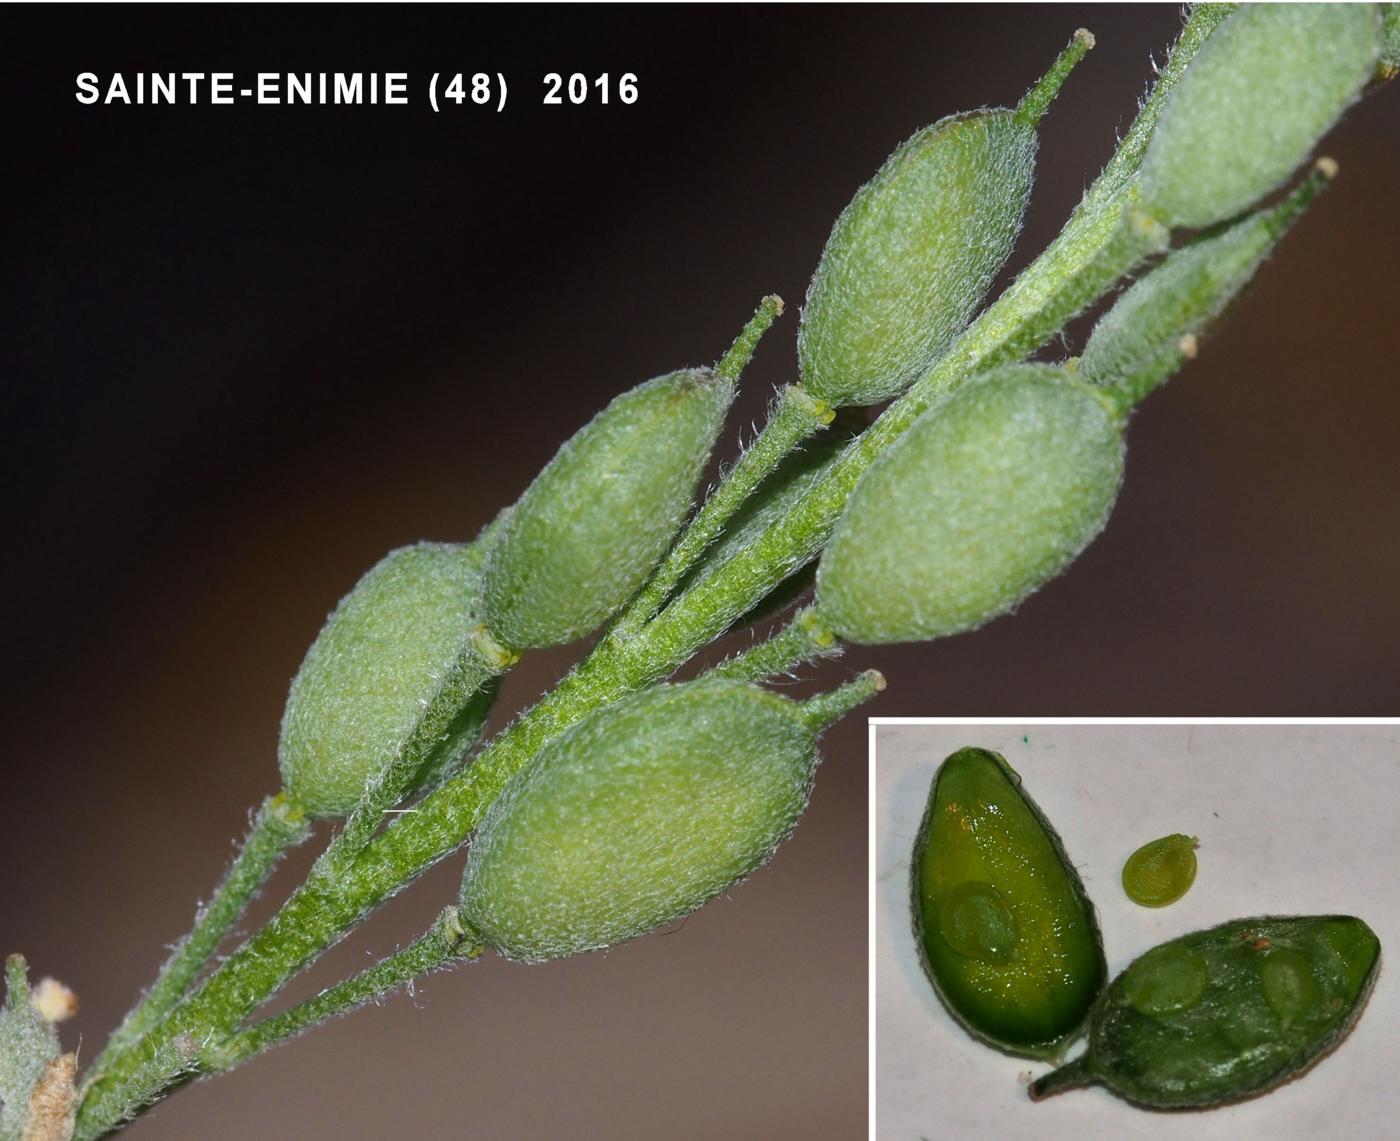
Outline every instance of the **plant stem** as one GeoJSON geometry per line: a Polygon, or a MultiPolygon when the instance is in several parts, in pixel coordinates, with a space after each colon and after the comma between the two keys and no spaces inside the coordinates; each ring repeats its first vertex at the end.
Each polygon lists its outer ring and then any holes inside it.
{"type": "Polygon", "coordinates": [[[1092,1084],[1096,1078],[1089,1065],[1087,1054],[1080,1057],[1039,1078],[1029,1088],[1030,1097],[1034,1100],[1038,1101],[1068,1089],[1079,1088],[1092,1084]]]}
{"type": "Polygon", "coordinates": [[[831,422],[835,412],[824,402],[813,398],[799,385],[784,386],[764,428],[703,505],[650,580],[613,626],[622,637],[636,632],[667,600],[675,588],[763,480],[804,440],[831,422]]]}
{"type": "Polygon", "coordinates": [[[707,677],[757,681],[787,673],[800,664],[817,658],[839,656],[844,649],[835,634],[822,622],[816,607],[806,607],[799,611],[782,630],[770,638],[755,645],[708,671],[707,677]]]}
{"type": "Polygon", "coordinates": [[[93,1141],[129,1121],[156,1102],[182,1080],[194,1074],[198,1046],[192,1034],[181,1033],[156,1045],[144,1055],[127,1080],[120,1084],[89,1089],[81,1104],[87,1117],[80,1113],[73,1136],[76,1141],[93,1141]]]}
{"type": "Polygon", "coordinates": [[[112,1035],[93,1067],[97,1068],[141,1038],[178,1003],[202,967],[208,962],[283,854],[310,834],[310,824],[283,792],[265,799],[257,812],[243,846],[210,901],[198,910],[194,926],[165,962],[153,984],[112,1035]]]}
{"type": "Polygon", "coordinates": [[[318,1024],[346,1014],[371,1001],[378,1001],[418,977],[464,959],[475,960],[484,948],[469,941],[454,906],[443,910],[431,929],[408,946],[357,975],[276,1016],[264,1020],[202,1051],[200,1069],[209,1072],[222,1072],[293,1037],[318,1024]]]}
{"type": "Polygon", "coordinates": [[[716,370],[723,378],[736,382],[751,360],[758,343],[784,309],[784,302],[777,294],[764,296],[754,314],[729,349],[716,365],[716,370]]]}

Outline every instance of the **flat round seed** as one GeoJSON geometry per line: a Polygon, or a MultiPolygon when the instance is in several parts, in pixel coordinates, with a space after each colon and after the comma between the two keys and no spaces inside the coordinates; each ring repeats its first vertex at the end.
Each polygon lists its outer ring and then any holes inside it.
{"type": "Polygon", "coordinates": [[[1126,861],[1122,871],[1122,883],[1127,896],[1138,904],[1148,907],[1162,907],[1178,901],[1192,886],[1197,875],[1196,838],[1179,834],[1174,834],[1150,842],[1137,849],[1126,861]]]}

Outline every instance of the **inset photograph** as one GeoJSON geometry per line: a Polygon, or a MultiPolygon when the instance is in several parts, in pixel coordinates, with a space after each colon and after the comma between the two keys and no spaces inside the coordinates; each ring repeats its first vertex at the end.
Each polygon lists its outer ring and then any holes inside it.
{"type": "Polygon", "coordinates": [[[1383,948],[1400,937],[1400,835],[1393,822],[1400,791],[1400,726],[1353,724],[900,724],[878,724],[874,731],[876,1107],[878,1138],[1285,1138],[1388,1136],[1398,1106],[1392,1075],[1400,1054],[1390,1030],[1400,1015],[1400,996],[1382,970],[1383,948]]]}

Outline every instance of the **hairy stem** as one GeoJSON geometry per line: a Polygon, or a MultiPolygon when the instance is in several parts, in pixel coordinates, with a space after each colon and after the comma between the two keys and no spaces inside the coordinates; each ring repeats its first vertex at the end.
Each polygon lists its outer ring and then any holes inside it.
{"type": "Polygon", "coordinates": [[[706,677],[759,681],[789,672],[798,665],[818,658],[839,656],[843,648],[836,636],[822,621],[816,607],[806,607],[799,611],[781,631],[710,670],[706,677]]]}
{"type": "Polygon", "coordinates": [[[421,976],[465,959],[476,959],[483,948],[468,941],[454,906],[443,910],[431,929],[408,946],[353,977],[276,1016],[264,1020],[202,1051],[199,1067],[208,1073],[225,1071],[321,1023],[346,1014],[372,1001],[378,1001],[421,976]]]}
{"type": "Polygon", "coordinates": [[[100,1070],[108,1059],[126,1049],[159,1022],[178,1003],[203,966],[208,962],[284,853],[307,838],[311,828],[300,810],[283,793],[266,799],[257,812],[243,846],[210,901],[198,910],[194,926],[166,960],[153,984],[112,1035],[93,1067],[100,1070]]]}
{"type": "Polygon", "coordinates": [[[808,437],[831,422],[835,412],[824,402],[810,397],[800,385],[784,386],[764,428],[706,501],[648,583],[614,624],[614,630],[624,636],[632,634],[655,615],[690,569],[767,476],[808,437]]]}

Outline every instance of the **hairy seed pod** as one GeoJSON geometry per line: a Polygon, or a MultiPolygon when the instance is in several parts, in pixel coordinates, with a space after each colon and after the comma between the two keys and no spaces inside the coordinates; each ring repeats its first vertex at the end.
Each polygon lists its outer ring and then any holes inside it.
{"type": "Polygon", "coordinates": [[[1127,383],[1136,390],[1146,390],[1172,374],[1197,349],[1201,336],[1248,282],[1282,236],[1327,183],[1336,165],[1329,160],[1320,160],[1312,176],[1277,207],[1253,214],[1219,233],[1203,237],[1174,252],[1125,291],[1094,328],[1079,363],[1079,375],[1098,384],[1127,383]]]}
{"type": "Polygon", "coordinates": [[[817,757],[814,731],[800,706],[751,684],[702,679],[688,684],[659,686],[598,711],[550,742],[495,802],[472,843],[462,888],[462,916],[484,941],[508,959],[535,962],[604,947],[635,937],[686,915],[764,864],[795,824],[807,802],[817,757]]]}
{"type": "Polygon", "coordinates": [[[995,109],[948,117],[918,132],[898,148],[837,219],[812,280],[802,313],[798,347],[802,383],[811,395],[834,406],[874,404],[892,398],[928,370],[972,317],[1013,248],[1030,194],[1036,147],[1035,126],[1012,110],[995,109]]]}
{"type": "Polygon", "coordinates": [[[945,759],[934,779],[912,857],[912,912],[915,937],[925,971],[948,1011],[976,1038],[1009,1053],[1034,1058],[1055,1058],[1077,1033],[1104,984],[1107,970],[1094,909],[1058,835],[1022,787],[1021,778],[999,754],[979,748],[963,748],[945,759]]]}
{"type": "Polygon", "coordinates": [[[1141,188],[1144,207],[1167,226],[1201,227],[1235,216],[1283,183],[1359,94],[1375,71],[1380,48],[1379,13],[1375,4],[1249,4],[1236,11],[1211,35],[1169,98],[1142,164],[1141,188]]]}
{"type": "MultiPolygon", "coordinates": [[[[430,703],[452,679],[454,665],[481,619],[482,571],[487,539],[468,544],[422,543],[396,550],[379,561],[339,603],[309,650],[291,687],[281,727],[279,762],[285,789],[299,806],[314,816],[343,817],[355,808],[367,788],[411,741],[430,703]]],[[[472,695],[461,694],[461,712],[426,749],[409,790],[435,783],[479,738],[497,688],[493,681],[472,695]]]]}
{"type": "Polygon", "coordinates": [[[499,642],[518,649],[564,644],[587,634],[613,615],[641,586],[666,551],[691,504],[704,467],[734,394],[733,384],[709,369],[690,369],[651,380],[618,397],[560,448],[515,506],[490,554],[486,579],[488,625],[499,642]]]}
{"type": "Polygon", "coordinates": [[[982,374],[924,413],[901,439],[868,468],[853,491],[818,568],[817,603],[829,626],[849,641],[866,644],[924,640],[973,629],[1011,609],[1065,567],[1104,528],[1122,475],[1124,451],[1120,417],[1101,392],[1059,369],[1044,365],[1011,365],[982,374]]]}
{"type": "Polygon", "coordinates": [[[1030,1093],[1036,1100],[1078,1086],[1101,1084],[1128,1101],[1153,1109],[1198,1109],[1229,1103],[1267,1092],[1297,1076],[1340,1041],[1360,1015],[1378,971],[1381,944],[1367,923],[1351,916],[1265,917],[1237,920],[1175,939],[1142,955],[1111,983],[1090,1017],[1088,1050],[1080,1057],[1031,1084],[1030,1093]]]}

